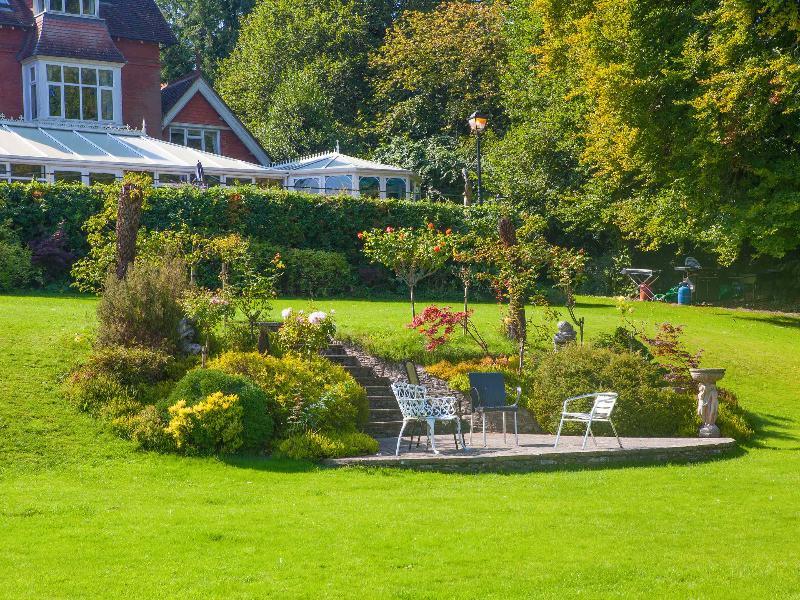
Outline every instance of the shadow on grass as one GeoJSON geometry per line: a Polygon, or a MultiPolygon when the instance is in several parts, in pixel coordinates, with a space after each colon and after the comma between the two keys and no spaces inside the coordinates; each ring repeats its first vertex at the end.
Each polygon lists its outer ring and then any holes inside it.
{"type": "Polygon", "coordinates": [[[742,445],[746,447],[769,449],[787,449],[783,447],[774,446],[769,443],[770,440],[788,440],[800,442],[800,438],[794,434],[797,428],[795,420],[784,416],[764,413],[757,413],[745,410],[745,416],[753,428],[754,432],[753,438],[742,445]]]}
{"type": "Polygon", "coordinates": [[[796,329],[800,328],[800,317],[785,314],[753,313],[741,311],[731,315],[735,320],[744,320],[770,324],[779,327],[796,329]]]}
{"type": "Polygon", "coordinates": [[[266,472],[283,473],[287,474],[296,473],[305,473],[319,470],[323,468],[321,465],[308,461],[250,455],[222,456],[221,461],[227,465],[243,469],[247,469],[266,472]]]}

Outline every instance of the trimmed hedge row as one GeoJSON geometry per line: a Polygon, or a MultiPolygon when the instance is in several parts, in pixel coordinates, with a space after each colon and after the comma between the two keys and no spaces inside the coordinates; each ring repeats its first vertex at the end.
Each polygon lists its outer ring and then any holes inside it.
{"type": "MultiPolygon", "coordinates": [[[[354,264],[363,262],[357,238],[357,232],[375,227],[398,226],[418,227],[432,221],[439,227],[462,231],[466,229],[492,231],[496,226],[499,208],[487,205],[465,208],[456,204],[423,201],[381,200],[345,196],[331,197],[247,186],[201,190],[188,186],[173,188],[164,187],[153,189],[142,216],[142,226],[152,230],[174,229],[184,225],[207,236],[235,232],[262,242],[282,247],[318,249],[341,252],[354,264]]],[[[82,226],[89,216],[101,210],[105,194],[116,193],[116,186],[87,187],[78,185],[27,183],[0,184],[0,222],[8,221],[24,242],[53,233],[61,224],[66,232],[71,250],[82,257],[88,249],[82,226]]]]}

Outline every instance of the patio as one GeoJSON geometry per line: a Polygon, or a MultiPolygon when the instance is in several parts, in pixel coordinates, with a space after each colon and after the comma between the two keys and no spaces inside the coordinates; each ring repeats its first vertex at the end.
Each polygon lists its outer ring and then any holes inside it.
{"type": "MultiPolygon", "coordinates": [[[[614,437],[597,437],[596,447],[590,440],[585,450],[581,450],[582,436],[562,436],[557,449],[553,448],[555,436],[538,434],[519,434],[519,446],[513,446],[513,434],[509,434],[505,445],[501,433],[488,434],[488,448],[483,448],[480,434],[476,433],[471,447],[466,453],[455,449],[452,435],[436,435],[436,445],[441,454],[436,455],[425,449],[424,435],[419,448],[414,447],[408,452],[408,438],[404,439],[400,455],[395,457],[396,437],[379,438],[380,451],[377,455],[326,460],[325,464],[332,466],[366,466],[397,467],[450,472],[505,471],[521,472],[578,465],[607,465],[631,463],[660,463],[700,461],[720,456],[735,449],[736,441],[730,438],[621,438],[624,448],[620,449],[614,437]]],[[[466,438],[469,446],[469,434],[466,438]]]]}

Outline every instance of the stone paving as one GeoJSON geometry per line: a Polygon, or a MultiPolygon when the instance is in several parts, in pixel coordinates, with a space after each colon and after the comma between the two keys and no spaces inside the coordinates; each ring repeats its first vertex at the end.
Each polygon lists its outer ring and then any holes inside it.
{"type": "Polygon", "coordinates": [[[435,442],[440,455],[426,449],[426,439],[423,435],[419,448],[415,444],[409,452],[409,437],[404,438],[399,457],[394,455],[397,438],[379,438],[380,451],[377,455],[329,460],[327,464],[333,466],[359,465],[366,466],[390,466],[447,471],[477,471],[498,470],[523,471],[564,466],[641,462],[660,463],[702,460],[722,455],[736,448],[735,440],[727,438],[622,438],[623,449],[619,448],[614,437],[596,437],[596,445],[589,439],[585,450],[581,449],[582,437],[562,436],[557,449],[553,447],[555,435],[519,434],[519,446],[514,446],[514,434],[509,434],[504,445],[502,433],[489,433],[487,448],[483,447],[481,433],[475,432],[471,445],[468,432],[465,436],[469,448],[466,452],[456,449],[452,435],[437,435],[435,442]]]}

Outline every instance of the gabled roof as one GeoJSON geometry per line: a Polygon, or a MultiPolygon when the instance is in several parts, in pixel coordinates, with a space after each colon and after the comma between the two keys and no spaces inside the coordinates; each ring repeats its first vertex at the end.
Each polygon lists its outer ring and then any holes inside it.
{"type": "Polygon", "coordinates": [[[175,105],[190,89],[197,79],[202,77],[201,72],[195,71],[190,74],[180,79],[165,86],[161,89],[162,109],[162,114],[167,115],[175,105]]]}
{"type": "Polygon", "coordinates": [[[125,59],[110,37],[105,21],[101,19],[95,19],[51,13],[40,13],[36,18],[37,27],[28,33],[26,41],[18,56],[19,60],[34,56],[47,56],[93,60],[120,63],[126,63],[125,59]]]}
{"type": "Polygon", "coordinates": [[[397,173],[399,175],[414,175],[411,171],[395,166],[367,160],[343,154],[336,150],[335,151],[320,153],[281,163],[273,164],[275,168],[284,169],[290,171],[335,171],[339,172],[348,171],[377,171],[397,173]]]}
{"type": "Polygon", "coordinates": [[[25,27],[33,27],[33,16],[31,11],[24,0],[10,0],[8,8],[0,8],[0,25],[5,25],[25,27]]]}
{"type": "Polygon", "coordinates": [[[256,177],[280,177],[282,172],[244,161],[209,153],[149,137],[140,131],[120,128],[100,127],[71,127],[65,124],[39,125],[27,121],[0,120],[0,161],[55,165],[66,168],[79,166],[92,169],[138,170],[193,173],[197,162],[201,162],[207,174],[246,175],[256,177]]]}
{"type": "MultiPolygon", "coordinates": [[[[104,20],[110,36],[171,45],[178,42],[154,0],[100,0],[100,8],[99,17],[104,20]]],[[[0,25],[7,25],[32,28],[35,24],[33,15],[25,0],[10,0],[10,9],[0,9],[0,25]]],[[[81,18],[85,21],[98,21],[95,19],[81,18]]]]}
{"type": "Polygon", "coordinates": [[[195,72],[173,83],[166,86],[161,90],[162,104],[162,129],[167,127],[194,96],[199,93],[203,96],[231,129],[259,162],[264,165],[271,165],[270,160],[267,154],[255,138],[205,79],[200,72],[195,72]]]}

